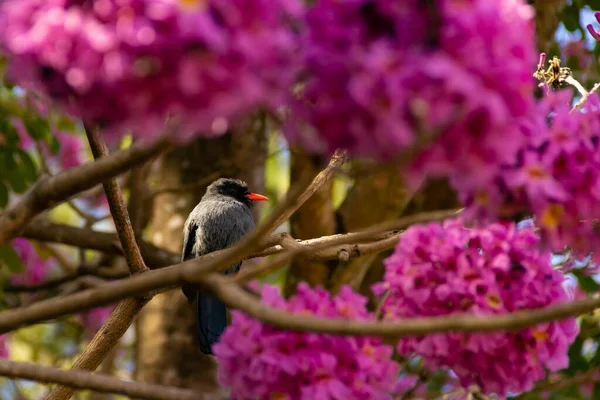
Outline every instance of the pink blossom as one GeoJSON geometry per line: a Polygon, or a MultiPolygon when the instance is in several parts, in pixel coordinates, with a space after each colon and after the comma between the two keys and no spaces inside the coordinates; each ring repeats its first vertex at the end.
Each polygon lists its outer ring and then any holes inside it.
{"type": "MultiPolygon", "coordinates": [[[[475,315],[501,314],[526,309],[534,309],[564,302],[569,298],[562,284],[565,276],[551,266],[549,254],[539,248],[540,240],[531,227],[517,229],[514,223],[488,225],[484,228],[466,228],[459,219],[410,227],[403,235],[393,255],[385,261],[386,269],[384,281],[374,286],[374,292],[378,295],[390,292],[382,309],[386,320],[402,318],[468,313],[475,315]]],[[[403,338],[398,342],[397,351],[407,356],[420,355],[431,370],[447,366],[458,376],[463,386],[475,384],[487,392],[503,395],[509,392],[515,393],[531,389],[536,381],[545,377],[545,369],[556,371],[568,366],[568,349],[578,333],[578,326],[574,317],[542,324],[516,332],[470,333],[445,333],[403,338]]]]}
{"type": "MultiPolygon", "coordinates": [[[[71,168],[83,164],[83,147],[82,138],[74,134],[66,133],[54,130],[53,136],[60,142],[60,148],[58,154],[53,154],[48,146],[46,142],[40,142],[41,152],[49,167],[55,167],[60,170],[71,168]]],[[[11,121],[19,136],[19,144],[24,150],[32,151],[36,150],[36,142],[30,137],[22,120],[12,117],[11,121]]]]}
{"type": "Polygon", "coordinates": [[[37,284],[42,282],[45,278],[49,270],[56,265],[54,259],[41,259],[33,245],[27,240],[23,238],[15,238],[11,243],[14,249],[19,256],[24,267],[24,271],[16,274],[11,274],[11,281],[15,284],[37,284]]]}
{"type": "Polygon", "coordinates": [[[295,35],[287,23],[303,11],[298,0],[219,0],[180,2],[169,0],[96,0],[92,1],[44,0],[7,0],[2,3],[0,26],[0,45],[9,57],[9,76],[23,87],[38,89],[55,100],[69,112],[87,122],[100,124],[113,139],[131,130],[137,136],[152,137],[160,133],[168,117],[180,127],[173,139],[186,140],[195,135],[215,136],[225,133],[229,125],[241,116],[261,106],[276,107],[297,74],[294,60],[296,52],[295,35]]]}
{"type": "MultiPolygon", "coordinates": [[[[596,31],[596,30],[592,24],[589,24],[585,27],[587,28],[589,32],[596,41],[600,41],[600,31],[596,31]]],[[[600,12],[597,12],[594,14],[596,19],[600,24],[600,12]]]]}
{"type": "Polygon", "coordinates": [[[347,1],[321,0],[307,12],[306,29],[302,34],[306,82],[292,103],[291,122],[286,132],[288,138],[314,151],[332,151],[338,147],[346,148],[356,155],[377,158],[398,158],[409,164],[414,182],[427,175],[450,176],[455,187],[464,190],[490,183],[498,164],[511,159],[523,139],[515,121],[529,112],[533,104],[533,80],[530,72],[535,60],[532,9],[519,0],[473,0],[461,1],[441,0],[432,8],[416,0],[393,2],[378,0],[357,0],[347,1]]]}
{"type": "Polygon", "coordinates": [[[98,331],[104,324],[114,309],[114,306],[106,306],[92,309],[88,311],[81,313],[78,316],[82,323],[89,331],[94,333],[98,331]]]}
{"type": "Polygon", "coordinates": [[[9,358],[10,353],[9,344],[6,342],[10,339],[8,334],[2,334],[4,335],[0,335],[0,358],[4,358],[5,359],[9,358]]]}
{"type": "MultiPolygon", "coordinates": [[[[255,320],[238,311],[232,311],[233,321],[213,349],[219,362],[218,379],[221,384],[233,388],[233,398],[240,399],[272,398],[317,400],[336,399],[391,399],[398,373],[398,365],[391,360],[392,348],[382,344],[380,339],[374,338],[328,335],[280,330],[255,320]]],[[[321,288],[313,289],[301,282],[296,295],[287,300],[282,298],[274,286],[264,285],[261,291],[262,300],[265,304],[299,314],[308,314],[329,318],[342,318],[356,320],[373,320],[372,316],[366,310],[367,299],[353,292],[349,287],[344,287],[336,297],[321,288]]]]}
{"type": "MultiPolygon", "coordinates": [[[[584,258],[600,245],[600,236],[597,227],[597,217],[600,213],[600,153],[597,146],[600,141],[600,102],[595,95],[590,97],[583,112],[570,112],[571,92],[567,90],[551,93],[538,104],[535,112],[521,122],[523,141],[512,162],[498,165],[491,185],[479,189],[487,194],[482,198],[478,193],[468,189],[460,193],[471,214],[511,217],[524,213],[534,215],[536,224],[540,229],[543,242],[550,250],[559,251],[569,246],[577,258],[584,258]]],[[[596,253],[593,259],[598,260],[596,253]]]]}

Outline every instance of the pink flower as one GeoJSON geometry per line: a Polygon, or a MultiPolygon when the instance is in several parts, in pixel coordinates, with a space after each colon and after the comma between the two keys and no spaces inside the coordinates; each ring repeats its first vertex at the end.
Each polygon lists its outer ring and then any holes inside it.
{"type": "MultiPolygon", "coordinates": [[[[385,261],[386,269],[384,281],[374,286],[374,292],[378,295],[390,292],[382,309],[386,319],[445,315],[459,313],[482,315],[501,314],[521,310],[539,308],[566,301],[569,297],[562,285],[564,276],[552,267],[549,254],[539,249],[540,240],[531,227],[517,229],[514,223],[488,225],[484,228],[466,228],[459,219],[443,222],[410,227],[403,235],[393,255],[385,261]]],[[[543,324],[516,332],[470,333],[445,333],[403,338],[398,343],[397,350],[406,356],[417,355],[423,357],[426,365],[433,369],[448,367],[458,376],[463,386],[477,384],[487,392],[502,395],[530,390],[536,382],[545,376],[545,369],[556,371],[568,366],[568,349],[578,333],[578,326],[574,317],[543,324]]]]}
{"type": "MultiPolygon", "coordinates": [[[[329,335],[280,330],[255,320],[238,311],[232,311],[233,321],[213,348],[219,363],[218,377],[221,384],[233,388],[233,398],[240,399],[272,398],[317,400],[361,398],[368,399],[390,399],[395,386],[398,372],[398,365],[391,360],[392,348],[382,344],[380,339],[372,338],[329,335]]],[[[311,289],[306,283],[300,283],[296,295],[287,300],[282,298],[275,287],[264,285],[261,291],[262,300],[265,304],[294,313],[315,315],[330,318],[341,318],[357,320],[373,320],[372,316],[366,310],[366,298],[352,292],[349,287],[344,287],[337,296],[333,297],[323,289],[311,289]]]]}
{"type": "MultiPolygon", "coordinates": [[[[53,154],[48,146],[46,142],[40,142],[42,154],[44,156],[49,167],[55,167],[59,170],[71,168],[83,164],[83,150],[82,138],[74,134],[57,131],[52,133],[61,145],[58,154],[53,154]]],[[[19,136],[19,143],[22,148],[29,151],[36,151],[36,142],[30,137],[22,120],[15,118],[10,119],[19,136]]]]}
{"type": "Polygon", "coordinates": [[[549,93],[538,105],[535,112],[522,121],[524,139],[512,163],[499,164],[492,180],[493,184],[487,187],[488,201],[478,201],[478,194],[468,189],[460,192],[472,215],[505,216],[510,218],[523,213],[535,216],[536,225],[540,228],[543,242],[550,250],[559,251],[569,246],[577,258],[584,258],[600,245],[600,237],[596,221],[600,211],[600,153],[597,146],[600,141],[600,101],[594,96],[589,97],[584,112],[570,112],[570,90],[549,93]]]}
{"type": "Polygon", "coordinates": [[[450,177],[453,185],[461,191],[489,185],[499,164],[511,160],[523,139],[515,121],[528,113],[533,104],[533,82],[531,70],[535,61],[532,9],[519,0],[470,0],[464,1],[442,0],[431,8],[416,0],[393,2],[381,0],[357,0],[345,1],[321,0],[308,11],[302,39],[306,84],[292,101],[292,116],[286,134],[290,141],[297,142],[314,151],[330,152],[339,147],[348,149],[355,155],[377,158],[398,158],[410,165],[411,177],[415,182],[428,175],[450,177]]]}
{"type": "Polygon", "coordinates": [[[94,333],[98,331],[104,324],[114,309],[114,306],[107,306],[105,307],[95,308],[85,312],[78,314],[78,316],[85,328],[94,333]]]}
{"type": "MultiPolygon", "coordinates": [[[[596,31],[592,24],[589,24],[585,27],[587,28],[589,32],[596,41],[600,41],[600,31],[596,31]]],[[[594,14],[596,19],[600,24],[600,12],[597,12],[594,14]]]]}
{"type": "Polygon", "coordinates": [[[294,60],[296,52],[295,35],[288,25],[291,19],[298,17],[302,11],[301,3],[296,0],[218,0],[183,2],[168,0],[96,0],[92,1],[44,0],[8,0],[3,2],[0,12],[0,45],[9,57],[9,76],[23,87],[38,89],[55,100],[69,112],[85,121],[102,125],[111,138],[116,138],[130,130],[139,137],[153,137],[160,133],[169,118],[180,127],[172,139],[187,140],[196,135],[210,136],[221,135],[241,116],[263,106],[276,107],[297,74],[294,60]]]}
{"type": "Polygon", "coordinates": [[[4,358],[5,359],[9,358],[10,354],[9,343],[8,345],[7,341],[9,338],[8,334],[2,334],[4,335],[0,335],[0,358],[4,358]]]}
{"type": "Polygon", "coordinates": [[[24,267],[24,271],[16,274],[11,274],[11,281],[15,284],[37,284],[42,282],[45,278],[49,270],[56,265],[54,259],[48,259],[46,260],[41,258],[32,244],[24,238],[15,238],[11,243],[14,249],[21,259],[22,263],[24,267]]]}

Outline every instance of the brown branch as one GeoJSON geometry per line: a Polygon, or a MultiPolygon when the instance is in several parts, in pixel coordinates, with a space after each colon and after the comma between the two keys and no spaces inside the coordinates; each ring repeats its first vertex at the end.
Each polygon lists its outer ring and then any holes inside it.
{"type": "MultiPolygon", "coordinates": [[[[108,319],[73,365],[72,369],[87,370],[92,371],[96,369],[125,333],[138,313],[151,298],[147,297],[128,299],[120,302],[108,319]]],[[[116,179],[112,178],[102,183],[109,205],[110,210],[119,239],[123,249],[126,262],[132,275],[140,274],[149,271],[144,262],[137,244],[125,202],[116,179]]],[[[109,156],[108,148],[102,138],[98,129],[86,127],[86,132],[94,158],[98,161],[109,156]]],[[[46,400],[67,400],[75,393],[76,389],[72,387],[58,385],[48,396],[46,400]]]]}
{"type": "Polygon", "coordinates": [[[600,306],[600,296],[595,296],[580,300],[533,310],[525,310],[507,314],[488,316],[473,316],[466,314],[456,314],[447,316],[404,319],[392,322],[377,322],[338,320],[318,318],[310,316],[293,314],[265,305],[257,298],[249,294],[226,277],[211,275],[205,278],[205,286],[229,306],[238,309],[251,316],[263,322],[282,329],[344,335],[379,336],[395,338],[396,337],[454,331],[467,332],[484,332],[506,330],[517,330],[553,320],[557,320],[590,312],[600,306]]]}
{"type": "Polygon", "coordinates": [[[23,285],[9,284],[2,289],[6,293],[31,293],[48,290],[53,290],[64,284],[74,281],[78,279],[90,276],[105,279],[105,280],[120,279],[130,275],[127,272],[120,269],[116,270],[109,268],[105,268],[101,266],[82,266],[77,269],[75,273],[70,274],[43,282],[37,284],[27,285],[23,285]]]}
{"type": "MultiPolygon", "coordinates": [[[[205,279],[205,285],[232,307],[237,308],[256,318],[281,328],[303,331],[307,330],[326,333],[388,336],[397,337],[401,336],[453,331],[473,332],[507,330],[516,330],[536,325],[540,323],[586,313],[600,307],[600,297],[593,297],[534,310],[525,310],[510,314],[481,317],[460,314],[448,316],[408,319],[395,322],[363,322],[321,319],[313,317],[288,314],[265,306],[236,285],[216,279],[225,279],[213,275],[205,279]]],[[[107,304],[134,294],[144,293],[150,290],[177,285],[182,281],[182,269],[192,269],[194,274],[206,270],[210,260],[215,258],[215,253],[161,270],[153,271],[72,295],[49,300],[18,309],[0,312],[0,332],[6,332],[17,327],[107,304]]]]}
{"type": "Polygon", "coordinates": [[[308,187],[300,195],[293,199],[293,203],[282,213],[277,218],[271,222],[272,226],[267,233],[271,233],[284,222],[313,195],[328,182],[339,169],[347,160],[347,153],[342,150],[336,150],[331,159],[327,167],[316,176],[308,187]]]}
{"type": "MultiPolygon", "coordinates": [[[[84,351],[78,358],[72,367],[70,371],[82,370],[93,371],[98,367],[114,346],[125,333],[139,312],[149,299],[130,298],[120,302],[110,315],[105,323],[92,339],[84,351]]],[[[70,398],[75,393],[76,388],[60,385],[53,389],[45,400],[65,400],[70,398]]]]}
{"type": "MultiPolygon", "coordinates": [[[[110,212],[114,221],[118,237],[123,249],[125,259],[132,275],[148,271],[138,247],[129,216],[122,194],[116,179],[113,178],[102,183],[109,205],[110,212]]],[[[94,158],[98,160],[109,156],[109,152],[107,147],[100,135],[99,129],[90,128],[86,127],[86,132],[94,158]]]]}
{"type": "Polygon", "coordinates": [[[0,216],[0,244],[4,243],[20,233],[30,220],[43,211],[62,201],[66,200],[79,193],[91,188],[97,184],[124,172],[135,165],[151,159],[168,146],[162,140],[150,145],[144,144],[135,146],[92,163],[69,169],[51,177],[45,176],[39,179],[16,203],[0,216]]]}
{"type": "MultiPolygon", "coordinates": [[[[64,296],[38,302],[29,306],[0,312],[0,334],[24,326],[71,314],[80,311],[100,306],[107,305],[128,297],[147,293],[155,289],[174,287],[186,282],[192,282],[186,278],[193,275],[196,281],[209,274],[223,257],[224,252],[230,256],[237,247],[233,247],[206,255],[195,259],[118,281],[109,283],[68,296],[64,296]]],[[[389,237],[390,232],[382,234],[378,227],[385,229],[394,228],[399,229],[418,222],[425,222],[452,216],[455,211],[437,211],[405,217],[398,220],[371,228],[361,232],[335,235],[328,237],[300,242],[306,248],[305,255],[334,246],[339,245],[389,237]]],[[[271,250],[267,250],[264,255],[280,253],[284,250],[279,245],[271,250]]],[[[276,235],[277,240],[281,240],[282,235],[276,235]]],[[[219,265],[231,265],[228,257],[227,263],[219,265]]],[[[264,254],[259,253],[253,256],[260,256],[264,254]]]]}
{"type": "Polygon", "coordinates": [[[0,375],[15,379],[23,379],[49,383],[57,383],[79,389],[88,389],[100,392],[119,394],[135,398],[158,400],[194,400],[209,399],[209,397],[200,393],[183,389],[154,384],[125,381],[108,376],[81,371],[73,370],[69,371],[47,366],[32,363],[18,362],[0,359],[0,375]]]}
{"type": "MultiPolygon", "coordinates": [[[[67,225],[54,223],[40,218],[33,221],[26,227],[22,234],[22,237],[43,242],[59,243],[76,247],[94,250],[107,254],[123,255],[123,251],[116,234],[96,231],[91,229],[80,228],[67,225]]],[[[175,264],[179,262],[181,257],[144,241],[139,241],[139,245],[143,258],[151,268],[157,268],[175,264]]]]}

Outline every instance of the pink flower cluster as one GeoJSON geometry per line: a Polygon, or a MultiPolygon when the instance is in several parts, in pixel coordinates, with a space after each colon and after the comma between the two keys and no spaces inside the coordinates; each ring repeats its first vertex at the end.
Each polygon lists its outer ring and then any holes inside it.
{"type": "Polygon", "coordinates": [[[11,243],[13,248],[19,256],[24,267],[24,271],[23,272],[11,275],[11,281],[15,284],[37,284],[42,282],[51,268],[55,266],[55,260],[51,259],[43,260],[38,254],[34,246],[27,240],[23,238],[15,238],[11,243]]]}
{"type": "Polygon", "coordinates": [[[193,135],[215,135],[224,133],[233,119],[262,105],[269,106],[278,103],[296,75],[293,60],[297,53],[295,35],[287,24],[303,10],[298,0],[209,0],[205,1],[145,0],[5,0],[0,5],[0,46],[10,56],[9,76],[22,86],[37,88],[57,101],[71,113],[88,122],[98,123],[115,137],[131,129],[135,135],[148,137],[160,133],[168,117],[180,128],[175,139],[184,140],[193,135]]]}
{"type": "MultiPolygon", "coordinates": [[[[219,363],[219,382],[232,388],[234,399],[278,398],[291,400],[302,399],[310,400],[345,399],[390,399],[390,393],[394,390],[399,371],[398,365],[391,360],[392,348],[381,343],[380,339],[284,331],[262,323],[249,317],[238,311],[232,311],[233,321],[213,348],[219,363]]],[[[333,297],[323,289],[312,289],[304,282],[298,285],[297,294],[286,301],[280,295],[275,287],[264,285],[261,291],[262,301],[268,305],[294,313],[314,315],[327,318],[342,318],[356,320],[372,320],[366,309],[366,298],[356,294],[348,287],[344,287],[337,296],[333,297]]]]}
{"type": "Polygon", "coordinates": [[[91,334],[95,334],[104,324],[114,309],[114,306],[106,306],[92,309],[88,311],[78,314],[78,318],[81,322],[91,334]]]}
{"type": "MultiPolygon", "coordinates": [[[[537,112],[522,125],[527,144],[521,147],[514,163],[503,165],[496,173],[495,184],[485,188],[485,194],[464,192],[462,198],[472,211],[481,214],[493,212],[500,209],[500,214],[507,215],[525,211],[533,214],[546,244],[553,250],[561,250],[568,246],[573,250],[576,257],[583,258],[600,246],[600,237],[597,218],[600,213],[600,102],[594,95],[587,100],[584,112],[570,112],[571,92],[567,90],[551,93],[540,102],[537,112]]],[[[593,257],[598,260],[598,253],[593,257]]]]}
{"type": "Polygon", "coordinates": [[[4,358],[5,359],[9,358],[10,352],[9,345],[7,342],[9,338],[8,334],[2,334],[4,335],[0,335],[0,358],[4,358]]]}
{"type": "MultiPolygon", "coordinates": [[[[52,134],[60,142],[60,149],[58,154],[53,154],[46,143],[41,143],[42,156],[44,156],[49,167],[54,167],[59,170],[65,170],[83,164],[83,146],[81,137],[73,134],[56,131],[52,134]]],[[[36,143],[28,134],[23,122],[13,117],[12,121],[19,135],[20,145],[25,150],[31,151],[36,149],[36,143]]]]}
{"type": "Polygon", "coordinates": [[[533,103],[533,82],[531,69],[535,62],[532,9],[520,0],[469,0],[465,1],[439,0],[430,4],[415,0],[396,2],[380,0],[320,1],[307,14],[303,41],[306,81],[293,103],[292,123],[287,131],[288,138],[315,151],[332,151],[341,146],[358,155],[381,158],[399,157],[404,160],[415,158],[412,172],[417,178],[425,174],[451,176],[456,187],[466,187],[486,179],[493,173],[495,164],[511,157],[522,139],[514,121],[527,113],[533,103]]]}
{"type": "MultiPolygon", "coordinates": [[[[549,254],[538,249],[539,239],[532,228],[517,229],[514,223],[491,225],[485,228],[466,228],[459,219],[411,227],[403,234],[394,254],[385,261],[386,269],[384,282],[374,285],[374,292],[379,295],[389,292],[382,309],[385,319],[391,319],[468,313],[475,315],[502,314],[519,310],[539,308],[566,301],[568,297],[562,285],[564,276],[552,267],[549,254]]],[[[474,333],[449,333],[403,338],[396,347],[400,354],[421,356],[430,368],[449,367],[458,376],[463,386],[476,384],[489,393],[494,392],[501,396],[509,392],[515,393],[531,389],[536,381],[544,377],[547,369],[555,371],[568,366],[568,348],[577,335],[579,329],[574,317],[514,332],[474,333]]]]}

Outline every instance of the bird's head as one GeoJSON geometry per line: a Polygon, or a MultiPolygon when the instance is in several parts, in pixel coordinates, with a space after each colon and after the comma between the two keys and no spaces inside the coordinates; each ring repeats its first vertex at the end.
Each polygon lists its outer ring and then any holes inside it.
{"type": "Polygon", "coordinates": [[[269,200],[266,196],[250,192],[246,183],[240,180],[229,178],[220,178],[209,185],[207,189],[207,195],[219,195],[231,197],[249,206],[250,206],[256,201],[264,201],[269,200]]]}

